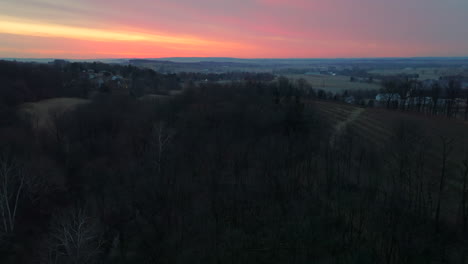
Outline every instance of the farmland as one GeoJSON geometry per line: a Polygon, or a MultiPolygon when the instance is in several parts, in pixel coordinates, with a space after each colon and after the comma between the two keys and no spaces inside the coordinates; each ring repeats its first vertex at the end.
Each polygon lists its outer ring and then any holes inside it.
{"type": "Polygon", "coordinates": [[[379,83],[355,82],[351,82],[349,76],[344,76],[320,75],[295,74],[285,76],[291,79],[295,80],[303,78],[311,84],[314,89],[322,89],[328,92],[336,93],[340,93],[346,90],[368,90],[379,89],[380,87],[379,83]]]}
{"type": "MultiPolygon", "coordinates": [[[[421,143],[425,153],[425,161],[424,172],[430,180],[425,184],[436,185],[433,181],[441,174],[442,160],[442,139],[445,137],[453,140],[447,166],[451,168],[448,172],[447,188],[443,200],[446,221],[454,222],[458,213],[463,184],[461,164],[466,157],[468,149],[468,122],[431,117],[418,114],[411,114],[380,109],[369,108],[365,109],[342,104],[326,102],[316,102],[319,113],[330,120],[334,120],[335,128],[343,129],[341,125],[346,124],[348,130],[356,139],[358,145],[377,147],[377,151],[382,153],[395,151],[395,143],[400,135],[402,127],[406,126],[414,135],[413,140],[421,143]]],[[[396,166],[389,162],[386,166],[396,166]]],[[[390,179],[393,175],[387,175],[390,179]]]]}
{"type": "Polygon", "coordinates": [[[468,70],[464,67],[409,67],[403,68],[398,69],[378,69],[369,71],[370,74],[374,74],[386,76],[391,76],[403,74],[418,74],[420,80],[433,79],[439,79],[440,76],[446,76],[457,75],[468,76],[468,70]]]}
{"type": "Polygon", "coordinates": [[[437,146],[440,140],[439,136],[443,135],[454,139],[454,147],[451,160],[455,163],[461,161],[464,157],[464,151],[468,150],[468,122],[459,120],[450,120],[443,118],[432,117],[419,114],[415,114],[372,108],[361,108],[345,104],[326,102],[316,102],[318,111],[327,118],[337,125],[350,119],[358,109],[362,109],[362,113],[347,125],[360,137],[369,143],[378,144],[383,147],[388,143],[390,143],[398,126],[402,124],[408,124],[416,131],[421,132],[423,136],[427,137],[428,141],[427,145],[432,147],[431,154],[434,162],[440,157],[438,153],[440,149],[437,146]]]}

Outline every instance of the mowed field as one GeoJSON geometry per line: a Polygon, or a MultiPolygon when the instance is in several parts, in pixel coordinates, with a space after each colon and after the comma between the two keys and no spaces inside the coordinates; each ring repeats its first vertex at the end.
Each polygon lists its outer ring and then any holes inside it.
{"type": "Polygon", "coordinates": [[[51,99],[43,100],[38,102],[30,103],[26,103],[20,106],[19,111],[29,116],[34,125],[39,128],[47,128],[52,124],[51,119],[51,115],[55,112],[64,112],[70,110],[72,110],[79,105],[85,104],[90,102],[90,100],[78,98],[53,98],[51,99]]]}
{"type": "Polygon", "coordinates": [[[322,89],[327,92],[340,93],[346,90],[359,90],[380,89],[381,87],[378,82],[371,83],[361,82],[350,82],[350,77],[348,76],[317,75],[297,74],[292,74],[284,76],[292,80],[297,80],[302,78],[309,82],[313,87],[315,89],[322,89]]]}
{"type": "Polygon", "coordinates": [[[380,148],[379,152],[384,153],[392,150],[394,137],[397,127],[403,123],[407,125],[411,129],[421,136],[417,139],[424,139],[424,143],[426,150],[425,174],[434,179],[434,187],[436,187],[441,172],[442,162],[442,135],[453,140],[448,160],[448,167],[446,185],[443,197],[443,211],[446,219],[453,222],[459,212],[459,207],[462,188],[462,162],[468,150],[468,122],[457,120],[449,120],[445,118],[436,118],[423,115],[371,108],[361,108],[344,104],[325,102],[316,102],[319,113],[330,120],[335,123],[335,128],[343,130],[343,123],[352,130],[356,138],[358,144],[368,145],[380,148]]]}
{"type": "Polygon", "coordinates": [[[419,74],[419,80],[434,79],[439,79],[440,76],[461,75],[468,77],[468,70],[464,68],[458,67],[445,67],[435,68],[417,67],[413,67],[415,68],[409,67],[411,68],[396,69],[374,70],[368,72],[374,74],[389,76],[403,74],[419,74]]]}

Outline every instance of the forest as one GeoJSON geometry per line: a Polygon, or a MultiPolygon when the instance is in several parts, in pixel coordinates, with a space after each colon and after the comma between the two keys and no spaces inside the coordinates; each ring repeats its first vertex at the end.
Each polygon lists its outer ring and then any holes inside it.
{"type": "MultiPolygon", "coordinates": [[[[450,134],[432,135],[424,126],[396,118],[388,130],[389,140],[380,142],[361,135],[354,126],[336,126],[336,120],[324,114],[323,105],[341,106],[322,91],[316,91],[303,80],[294,81],[261,73],[212,74],[194,73],[164,74],[131,66],[91,63],[38,63],[0,62],[0,263],[90,263],[400,263],[468,263],[468,148],[450,134]],[[33,118],[20,110],[23,103],[63,97],[86,98],[89,102],[64,111],[50,111],[50,124],[41,127],[34,125],[33,118]],[[109,72],[109,76],[122,76],[128,84],[126,94],[112,92],[112,88],[97,87],[88,76],[90,70],[109,72]],[[166,94],[171,90],[183,91],[163,100],[139,100],[143,94],[166,94]]],[[[402,85],[385,83],[387,89],[402,85]]]]}

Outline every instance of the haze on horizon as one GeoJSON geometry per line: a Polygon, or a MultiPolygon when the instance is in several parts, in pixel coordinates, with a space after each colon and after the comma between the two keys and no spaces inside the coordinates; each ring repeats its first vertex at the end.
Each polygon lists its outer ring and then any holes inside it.
{"type": "Polygon", "coordinates": [[[0,0],[0,57],[31,58],[67,58],[72,59],[105,58],[205,57],[277,58],[421,57],[431,56],[452,57],[468,55],[468,0],[363,0],[359,1],[339,0],[236,0],[160,0],[156,1],[142,0],[127,1],[123,0],[0,0]]]}

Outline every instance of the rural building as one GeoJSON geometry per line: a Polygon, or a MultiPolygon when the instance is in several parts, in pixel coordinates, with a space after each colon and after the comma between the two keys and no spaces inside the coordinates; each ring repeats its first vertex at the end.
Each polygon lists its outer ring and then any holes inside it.
{"type": "Polygon", "coordinates": [[[129,93],[128,89],[129,83],[128,79],[124,78],[119,75],[113,75],[109,72],[105,71],[97,72],[91,69],[87,71],[83,71],[84,76],[83,74],[82,78],[87,78],[93,85],[94,90],[91,93],[90,97],[92,97],[100,92],[106,92],[116,94],[128,95],[129,93]]]}
{"type": "Polygon", "coordinates": [[[379,93],[381,94],[377,94],[375,98],[375,106],[381,106],[379,107],[385,106],[390,103],[397,103],[401,100],[401,96],[399,94],[393,93],[379,93]]]}
{"type": "Polygon", "coordinates": [[[438,84],[438,80],[430,79],[426,79],[428,80],[425,80],[421,82],[422,86],[423,89],[428,90],[432,88],[437,82],[438,84]]]}
{"type": "Polygon", "coordinates": [[[468,89],[468,80],[464,80],[466,81],[461,82],[461,88],[464,89],[468,89]]]}
{"type": "Polygon", "coordinates": [[[377,94],[375,98],[376,101],[379,102],[396,101],[401,99],[401,96],[399,94],[393,93],[394,94],[388,93],[379,93],[381,94],[377,94]]]}
{"type": "Polygon", "coordinates": [[[350,96],[346,97],[344,101],[349,104],[355,104],[356,102],[356,100],[354,96],[350,96]]]}

